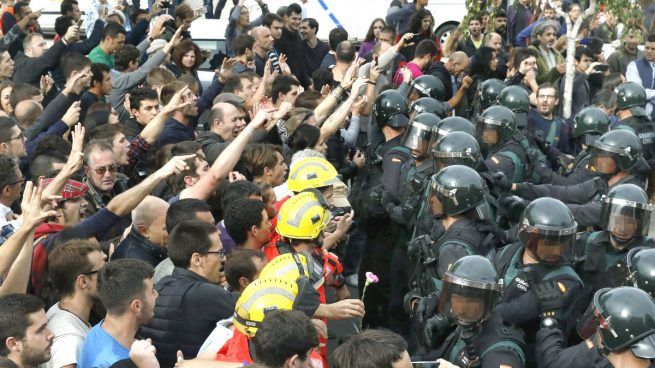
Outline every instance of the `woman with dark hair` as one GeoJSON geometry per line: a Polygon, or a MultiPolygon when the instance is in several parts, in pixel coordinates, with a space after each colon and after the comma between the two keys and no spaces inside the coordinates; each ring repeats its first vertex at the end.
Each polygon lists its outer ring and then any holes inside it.
{"type": "Polygon", "coordinates": [[[176,78],[180,78],[183,74],[187,74],[193,77],[198,83],[200,95],[202,92],[202,85],[200,82],[198,75],[198,67],[204,62],[204,58],[199,47],[191,40],[187,39],[179,43],[174,49],[171,58],[171,63],[167,65],[167,68],[175,74],[176,78]]]}
{"type": "Polygon", "coordinates": [[[386,22],[381,18],[376,18],[371,23],[365,38],[359,49],[358,56],[363,57],[368,53],[372,51],[378,41],[379,32],[386,26],[386,22]]]}
{"type": "Polygon", "coordinates": [[[427,39],[433,40],[437,45],[437,51],[438,49],[436,60],[439,60],[441,55],[441,47],[439,41],[434,34],[434,30],[435,22],[432,14],[428,9],[424,8],[413,14],[409,20],[409,23],[407,33],[411,33],[416,35],[412,41],[413,45],[402,48],[400,52],[406,59],[407,61],[411,61],[414,57],[416,47],[420,41],[427,39]]]}
{"type": "Polygon", "coordinates": [[[232,49],[232,44],[239,35],[246,33],[251,29],[262,24],[263,17],[269,13],[268,5],[262,1],[264,0],[256,0],[261,10],[261,16],[255,20],[251,22],[249,16],[250,14],[248,8],[244,6],[245,0],[239,0],[238,4],[233,7],[230,14],[228,26],[226,27],[225,34],[227,49],[229,57],[234,57],[234,53],[232,49]]]}
{"type": "Polygon", "coordinates": [[[497,74],[498,56],[494,49],[484,46],[478,49],[471,63],[469,74],[473,81],[471,85],[468,89],[468,93],[469,103],[472,103],[476,93],[477,93],[479,84],[488,79],[495,78],[502,80],[506,78],[498,73],[497,74]]]}
{"type": "Polygon", "coordinates": [[[306,149],[311,149],[325,155],[328,146],[321,139],[321,133],[319,128],[313,125],[307,124],[300,124],[289,138],[288,143],[292,155],[299,151],[306,149]]]}
{"type": "Polygon", "coordinates": [[[9,102],[9,98],[13,88],[14,83],[10,81],[4,81],[0,83],[0,108],[7,116],[11,116],[13,112],[13,108],[9,102]]]}

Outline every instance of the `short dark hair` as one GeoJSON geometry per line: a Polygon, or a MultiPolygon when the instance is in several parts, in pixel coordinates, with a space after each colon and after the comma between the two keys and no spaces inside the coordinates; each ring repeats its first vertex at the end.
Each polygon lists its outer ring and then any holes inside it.
{"type": "Polygon", "coordinates": [[[291,135],[288,140],[288,145],[293,153],[309,148],[315,147],[318,143],[320,139],[320,129],[314,125],[306,124],[300,124],[296,129],[291,135]]]}
{"type": "Polygon", "coordinates": [[[20,178],[15,174],[15,170],[18,166],[18,161],[14,156],[4,155],[0,157],[0,172],[4,173],[0,177],[0,192],[7,186],[15,184],[20,178]]]}
{"type": "Polygon", "coordinates": [[[144,9],[136,9],[130,16],[130,23],[131,23],[133,27],[138,23],[138,19],[140,15],[144,15],[146,16],[148,15],[148,11],[144,9]]]}
{"type": "Polygon", "coordinates": [[[299,4],[295,3],[293,3],[287,6],[286,15],[289,16],[292,14],[302,14],[302,9],[299,4]]]}
{"type": "Polygon", "coordinates": [[[250,35],[246,34],[242,34],[238,36],[233,42],[232,47],[236,55],[244,55],[248,49],[253,50],[255,39],[250,35]]]}
{"type": "Polygon", "coordinates": [[[229,77],[225,82],[221,91],[224,93],[233,93],[236,91],[241,91],[242,89],[242,82],[240,82],[244,79],[248,79],[247,77],[241,74],[237,74],[229,77]]]}
{"type": "Polygon", "coordinates": [[[350,42],[346,40],[341,42],[337,45],[336,52],[336,60],[340,62],[349,63],[353,61],[355,57],[356,53],[354,45],[350,42]]]}
{"type": "Polygon", "coordinates": [[[31,4],[27,1],[18,1],[20,2],[16,2],[14,6],[14,15],[17,15],[22,16],[22,12],[23,8],[31,6],[29,5],[31,4]]]}
{"type": "MultiPolygon", "coordinates": [[[[63,15],[58,17],[57,16],[55,23],[55,29],[56,33],[59,37],[63,37],[66,33],[68,29],[72,24],[73,26],[73,19],[71,16],[63,15]]],[[[65,3],[63,1],[62,5],[65,3]]]]}
{"type": "Polygon", "coordinates": [[[76,52],[71,52],[62,57],[61,62],[61,67],[65,78],[68,79],[72,75],[73,71],[80,71],[93,63],[91,61],[88,57],[76,52]]]}
{"type": "Polygon", "coordinates": [[[174,15],[174,19],[186,19],[193,18],[194,14],[193,10],[188,4],[184,3],[182,3],[175,8],[174,15]]]}
{"type": "Polygon", "coordinates": [[[415,53],[415,57],[424,57],[425,55],[429,55],[432,57],[436,56],[438,53],[437,45],[434,41],[429,39],[421,40],[416,47],[415,53]]]}
{"type": "Polygon", "coordinates": [[[49,274],[54,286],[62,297],[74,294],[76,280],[79,275],[93,271],[93,265],[89,260],[87,255],[95,251],[101,251],[100,246],[96,243],[90,242],[86,240],[73,240],[65,243],[51,251],[48,255],[48,268],[49,274]]]}
{"type": "MultiPolygon", "coordinates": [[[[92,87],[94,82],[100,84],[101,84],[104,78],[103,78],[105,73],[110,73],[110,69],[108,65],[104,63],[92,63],[91,66],[92,77],[91,82],[92,87]]],[[[130,96],[135,92],[131,91],[130,96]]]]}
{"type": "Polygon", "coordinates": [[[286,94],[290,92],[293,86],[300,86],[300,82],[295,78],[291,76],[280,75],[273,80],[272,87],[272,99],[273,103],[276,103],[279,97],[279,92],[286,94]]]}
{"type": "Polygon", "coordinates": [[[265,208],[264,204],[261,200],[239,198],[230,203],[225,210],[224,222],[225,228],[234,241],[236,245],[243,245],[248,239],[248,233],[253,226],[259,227],[263,219],[262,212],[265,208]]]}
{"type": "Polygon", "coordinates": [[[348,39],[348,33],[345,29],[338,27],[332,29],[329,33],[328,40],[329,46],[331,50],[336,50],[337,47],[339,43],[348,39]]]}
{"type": "Polygon", "coordinates": [[[121,124],[104,124],[95,127],[90,131],[89,136],[89,142],[93,141],[102,142],[108,144],[110,148],[113,146],[113,140],[117,134],[122,133],[122,129],[123,129],[121,124]]]}
{"type": "Polygon", "coordinates": [[[276,21],[280,23],[283,23],[283,18],[277,14],[275,13],[267,13],[262,19],[262,23],[265,27],[270,28],[273,22],[276,21]]]}
{"type": "MultiPolygon", "coordinates": [[[[310,110],[314,110],[319,105],[323,98],[319,91],[313,90],[305,90],[297,96],[295,103],[295,108],[306,108],[310,110]]],[[[316,86],[315,84],[313,88],[320,90],[322,87],[322,85],[316,86]]],[[[314,76],[311,78],[315,81],[314,76]]]]}
{"type": "Polygon", "coordinates": [[[0,297],[0,309],[3,313],[0,313],[0,341],[3,341],[0,345],[0,356],[6,356],[10,353],[5,342],[9,337],[13,337],[18,340],[22,340],[25,337],[27,328],[31,326],[32,322],[28,315],[44,310],[44,303],[36,296],[29,294],[12,294],[0,297]]]}
{"type": "Polygon", "coordinates": [[[126,312],[133,299],[145,297],[145,290],[144,281],[153,277],[154,273],[153,267],[149,264],[141,260],[125,258],[111,261],[106,264],[100,269],[97,279],[97,286],[99,297],[107,312],[112,314],[121,315],[126,312]]]}
{"type": "Polygon", "coordinates": [[[252,196],[261,196],[261,190],[258,185],[252,182],[244,180],[239,180],[234,182],[230,183],[222,190],[221,197],[221,207],[225,209],[234,201],[238,199],[246,199],[252,196]]]}
{"type": "Polygon", "coordinates": [[[309,317],[300,311],[292,310],[277,310],[267,313],[253,340],[253,343],[256,361],[271,367],[281,367],[290,358],[296,355],[303,361],[307,359],[309,350],[318,346],[319,342],[318,334],[309,317]]]}
{"type": "Polygon", "coordinates": [[[168,254],[173,264],[177,267],[189,268],[191,256],[195,253],[200,253],[208,251],[211,247],[212,243],[210,239],[210,235],[218,231],[214,225],[198,220],[192,220],[179,223],[173,229],[168,238],[168,254]]]}
{"type": "Polygon", "coordinates": [[[392,364],[403,358],[404,351],[407,351],[407,342],[399,335],[390,331],[375,329],[365,330],[349,339],[335,350],[333,356],[334,368],[353,368],[384,367],[392,367],[392,364]]]}
{"type": "Polygon", "coordinates": [[[34,180],[38,179],[41,175],[47,177],[54,169],[54,164],[58,163],[63,165],[67,160],[65,156],[58,152],[46,150],[47,151],[41,150],[43,151],[33,153],[29,163],[29,171],[30,177],[34,180]]]}
{"type": "Polygon", "coordinates": [[[129,66],[130,62],[138,62],[140,54],[139,50],[134,45],[130,44],[126,44],[119,48],[115,52],[115,69],[119,71],[127,70],[129,66]]]}
{"type": "Polygon", "coordinates": [[[170,234],[175,226],[181,222],[198,219],[196,218],[197,213],[207,212],[211,212],[211,207],[205,202],[201,200],[192,198],[188,198],[186,199],[182,199],[171,204],[167,211],[166,218],[166,224],[167,232],[170,234]]]}
{"type": "Polygon", "coordinates": [[[108,38],[115,38],[120,34],[126,35],[126,31],[124,27],[121,25],[117,23],[113,22],[108,22],[105,26],[102,32],[101,40],[105,40],[108,38]]]}
{"type": "Polygon", "coordinates": [[[170,101],[172,99],[173,95],[187,86],[187,84],[178,80],[172,82],[164,85],[160,93],[160,97],[162,105],[167,105],[170,101]]]}
{"type": "Polygon", "coordinates": [[[16,121],[8,117],[0,117],[0,142],[4,142],[8,141],[11,137],[12,134],[11,129],[17,125],[16,121]]]}
{"type": "Polygon", "coordinates": [[[15,85],[14,86],[10,94],[9,99],[10,104],[14,110],[18,103],[24,100],[30,99],[41,94],[40,89],[30,84],[24,83],[20,83],[15,85]]]}
{"type": "Polygon", "coordinates": [[[536,90],[537,96],[541,90],[544,89],[554,89],[557,95],[559,93],[559,89],[558,88],[554,83],[546,82],[539,85],[537,91],[536,90]]]}
{"type": "Polygon", "coordinates": [[[131,109],[139,109],[142,101],[149,100],[153,100],[158,101],[158,97],[156,91],[150,88],[139,87],[131,90],[129,100],[131,109]]]}
{"type": "Polygon", "coordinates": [[[73,11],[73,5],[78,5],[78,2],[75,0],[63,0],[61,4],[60,5],[60,12],[62,15],[66,15],[66,13],[73,11]]]}
{"type": "Polygon", "coordinates": [[[512,57],[514,68],[518,68],[523,61],[531,57],[537,57],[532,49],[526,48],[515,48],[513,54],[513,59],[512,57]]]}
{"type": "Polygon", "coordinates": [[[580,61],[583,56],[586,56],[593,59],[595,58],[595,56],[592,51],[585,46],[577,46],[575,50],[575,59],[576,61],[580,61]]]}
{"type": "Polygon", "coordinates": [[[244,165],[252,177],[261,177],[264,173],[264,169],[267,168],[272,169],[277,163],[277,157],[276,152],[281,154],[284,157],[283,151],[281,146],[270,144],[251,144],[246,146],[241,157],[244,165]]]}
{"type": "Polygon", "coordinates": [[[227,257],[225,264],[225,269],[224,269],[226,280],[231,287],[233,291],[239,290],[240,285],[238,280],[242,277],[245,277],[252,282],[257,271],[252,258],[258,258],[263,261],[266,260],[266,256],[262,251],[244,248],[235,248],[227,257]]]}
{"type": "Polygon", "coordinates": [[[394,40],[397,36],[397,29],[389,25],[387,25],[381,29],[380,32],[381,33],[388,33],[391,35],[391,39],[394,40]]]}
{"type": "Polygon", "coordinates": [[[303,22],[307,22],[310,29],[314,29],[317,34],[319,29],[319,24],[317,20],[313,18],[306,18],[301,21],[303,22]]]}

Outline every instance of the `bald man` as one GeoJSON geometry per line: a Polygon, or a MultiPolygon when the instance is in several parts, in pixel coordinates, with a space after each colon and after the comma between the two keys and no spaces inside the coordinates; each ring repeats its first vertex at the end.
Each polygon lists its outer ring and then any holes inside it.
{"type": "MultiPolygon", "coordinates": [[[[251,33],[252,36],[255,40],[254,47],[255,57],[254,59],[256,67],[256,73],[261,76],[263,76],[265,65],[271,55],[269,53],[273,50],[274,40],[271,31],[268,27],[262,26],[254,27],[251,33]]],[[[279,64],[274,64],[276,65],[275,69],[280,73],[279,64]]]]}
{"type": "Polygon", "coordinates": [[[463,98],[472,81],[470,77],[466,76],[460,80],[459,79],[462,75],[469,65],[469,59],[465,52],[457,51],[450,55],[446,62],[441,61],[433,64],[428,69],[426,74],[430,74],[435,76],[443,82],[445,89],[445,99],[452,108],[455,108],[463,98]]]}
{"type": "Polygon", "coordinates": [[[227,146],[231,140],[235,138],[246,126],[245,118],[246,114],[245,110],[240,106],[235,103],[225,102],[214,104],[210,112],[209,119],[210,130],[200,134],[197,140],[200,144],[210,166],[214,161],[227,146]]]}
{"type": "Polygon", "coordinates": [[[19,102],[16,106],[14,113],[18,125],[21,129],[26,129],[32,125],[43,112],[43,108],[39,102],[30,99],[19,102]]]}
{"type": "Polygon", "coordinates": [[[165,220],[167,211],[170,205],[165,201],[157,197],[151,196],[147,196],[132,212],[132,224],[130,232],[126,237],[118,246],[110,259],[113,260],[123,258],[129,258],[142,260],[150,264],[155,267],[163,260],[167,257],[166,246],[168,234],[166,228],[165,220]]]}

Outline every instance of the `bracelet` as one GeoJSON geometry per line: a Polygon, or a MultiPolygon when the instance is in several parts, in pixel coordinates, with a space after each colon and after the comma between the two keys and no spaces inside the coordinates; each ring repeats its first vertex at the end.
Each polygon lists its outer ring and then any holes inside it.
{"type": "Polygon", "coordinates": [[[368,82],[367,80],[367,84],[373,85],[377,85],[377,81],[375,82],[373,82],[369,80],[368,82]]]}

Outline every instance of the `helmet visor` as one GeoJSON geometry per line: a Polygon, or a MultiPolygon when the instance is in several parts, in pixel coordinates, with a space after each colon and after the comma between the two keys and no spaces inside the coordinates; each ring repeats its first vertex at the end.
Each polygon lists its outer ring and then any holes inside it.
{"type": "Polygon", "coordinates": [[[591,162],[593,166],[598,173],[605,174],[615,174],[618,170],[617,154],[605,151],[594,147],[591,152],[591,162]]]}
{"type": "Polygon", "coordinates": [[[652,205],[639,203],[613,198],[604,197],[602,201],[601,216],[605,228],[611,232],[613,236],[623,240],[629,240],[638,236],[646,236],[649,230],[652,205]]]}
{"type": "Polygon", "coordinates": [[[595,333],[601,329],[612,334],[616,339],[618,335],[611,326],[611,317],[607,316],[603,316],[601,312],[595,307],[595,298],[589,305],[587,309],[577,325],[577,331],[580,337],[585,340],[591,338],[595,333]]]}
{"type": "Polygon", "coordinates": [[[601,134],[589,132],[590,133],[584,133],[581,138],[581,143],[586,145],[589,146],[593,146],[598,139],[599,137],[600,139],[601,134]]]}
{"type": "Polygon", "coordinates": [[[401,144],[406,147],[418,151],[423,155],[427,154],[430,140],[432,132],[431,128],[423,124],[416,121],[411,121],[409,125],[404,134],[401,144]]]}
{"type": "Polygon", "coordinates": [[[541,262],[545,264],[558,265],[565,264],[571,261],[575,253],[576,235],[577,224],[569,228],[561,229],[545,229],[527,225],[522,225],[519,230],[519,238],[523,246],[531,251],[534,256],[541,262]]]}
{"type": "Polygon", "coordinates": [[[496,284],[484,283],[461,279],[448,273],[444,274],[443,285],[440,298],[439,310],[457,320],[459,324],[473,324],[482,322],[490,318],[499,295],[500,291],[500,285],[496,284]]]}
{"type": "Polygon", "coordinates": [[[481,120],[476,126],[476,137],[481,144],[488,145],[493,145],[498,143],[499,139],[499,124],[491,124],[481,120]]]}
{"type": "Polygon", "coordinates": [[[452,152],[436,151],[436,150],[432,152],[433,157],[437,163],[437,168],[442,168],[453,165],[462,165],[474,168],[476,167],[479,159],[480,158],[473,154],[473,150],[471,148],[467,148],[460,152],[452,152]]]}

